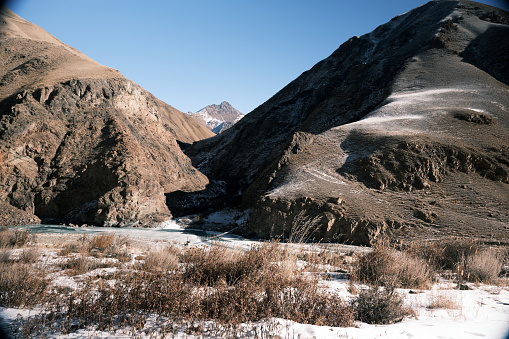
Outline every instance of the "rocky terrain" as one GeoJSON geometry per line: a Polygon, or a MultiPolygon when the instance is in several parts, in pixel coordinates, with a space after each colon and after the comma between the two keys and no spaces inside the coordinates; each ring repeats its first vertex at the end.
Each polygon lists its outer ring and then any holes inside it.
{"type": "Polygon", "coordinates": [[[187,114],[192,117],[205,126],[207,126],[210,130],[216,134],[218,134],[226,130],[232,126],[245,116],[243,114],[232,106],[228,102],[224,101],[219,105],[214,104],[207,106],[199,111],[195,113],[189,112],[187,114]]]}
{"type": "MultiPolygon", "coordinates": [[[[331,55],[300,76],[228,130],[215,137],[197,142],[186,150],[194,165],[212,181],[206,190],[198,193],[203,206],[214,206],[228,200],[232,203],[242,201],[240,208],[252,210],[249,227],[262,236],[281,236],[286,239],[300,234],[320,240],[366,244],[380,233],[388,233],[401,240],[419,237],[436,238],[453,235],[478,237],[486,241],[508,242],[509,207],[509,14],[496,8],[469,1],[431,1],[380,26],[369,34],[349,39],[331,55]]],[[[196,194],[182,197],[192,207],[196,194]]],[[[170,193],[168,200],[170,205],[177,203],[170,193]]]]}
{"type": "Polygon", "coordinates": [[[159,100],[115,70],[99,64],[73,48],[64,44],[40,28],[24,20],[7,9],[3,9],[1,14],[0,41],[0,225],[35,223],[42,219],[66,222],[113,226],[153,224],[170,218],[171,214],[166,205],[164,193],[177,190],[190,191],[203,189],[208,182],[207,178],[193,167],[188,157],[182,153],[180,146],[214,135],[211,131],[199,124],[192,118],[159,100]]]}

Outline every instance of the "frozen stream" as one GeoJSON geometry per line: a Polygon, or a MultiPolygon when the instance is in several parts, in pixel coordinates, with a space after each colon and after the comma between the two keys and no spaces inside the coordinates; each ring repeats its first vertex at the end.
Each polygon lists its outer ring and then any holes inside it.
{"type": "Polygon", "coordinates": [[[93,226],[79,227],[74,227],[63,225],[40,224],[36,225],[17,226],[11,228],[24,229],[28,229],[35,233],[64,234],[83,234],[92,235],[102,233],[114,233],[118,235],[151,240],[175,242],[189,244],[210,244],[211,241],[218,241],[228,243],[234,243],[240,245],[246,243],[253,243],[254,241],[245,239],[239,236],[195,229],[185,229],[172,220],[161,224],[157,227],[151,228],[129,227],[97,227],[93,226]]]}
{"type": "MultiPolygon", "coordinates": [[[[189,245],[209,245],[213,242],[216,245],[243,250],[250,248],[253,244],[258,244],[265,240],[247,239],[237,235],[197,229],[184,228],[180,224],[173,219],[153,228],[127,227],[97,227],[93,226],[77,227],[62,225],[40,224],[36,225],[16,226],[11,228],[24,229],[30,229],[33,233],[50,234],[84,234],[91,235],[103,233],[114,233],[117,235],[140,239],[147,241],[164,241],[189,245]]],[[[370,251],[370,248],[343,244],[321,243],[293,243],[288,245],[299,250],[314,251],[319,251],[325,248],[343,253],[356,252],[363,252],[370,251]]]]}

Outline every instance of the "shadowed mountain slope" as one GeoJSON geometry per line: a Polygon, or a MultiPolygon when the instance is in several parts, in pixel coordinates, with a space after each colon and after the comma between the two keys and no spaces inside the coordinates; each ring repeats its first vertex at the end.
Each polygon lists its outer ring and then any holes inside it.
{"type": "Polygon", "coordinates": [[[39,222],[39,218],[49,218],[57,221],[116,226],[129,225],[144,225],[170,218],[171,214],[164,202],[164,193],[176,190],[194,190],[203,188],[208,182],[207,178],[196,170],[180,149],[178,143],[191,143],[214,134],[183,113],[157,99],[139,86],[124,77],[117,71],[99,64],[73,48],[64,44],[39,27],[21,18],[6,8],[1,12],[0,45],[0,224],[5,225],[39,222]]]}
{"type": "Polygon", "coordinates": [[[501,10],[470,1],[432,1],[390,21],[368,34],[348,40],[331,55],[300,76],[230,129],[215,137],[197,142],[186,151],[197,168],[215,182],[225,181],[227,194],[242,194],[242,208],[252,208],[249,226],[260,235],[294,237],[303,233],[316,239],[367,244],[370,238],[381,233],[389,233],[402,239],[451,235],[472,236],[506,241],[509,216],[509,14],[501,10]]]}

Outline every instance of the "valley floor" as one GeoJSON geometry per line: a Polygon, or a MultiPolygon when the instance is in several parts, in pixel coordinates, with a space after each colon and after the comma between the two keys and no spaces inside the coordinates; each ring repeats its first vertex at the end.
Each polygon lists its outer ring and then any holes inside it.
{"type": "MultiPolygon", "coordinates": [[[[403,307],[410,311],[401,321],[390,324],[370,324],[355,319],[346,327],[317,326],[273,316],[256,321],[238,321],[233,325],[227,321],[213,321],[203,317],[192,321],[185,317],[172,317],[148,311],[143,312],[144,319],[138,323],[133,322],[101,328],[95,319],[88,324],[76,318],[67,324],[65,317],[38,317],[51,309],[36,301],[25,300],[14,307],[15,301],[4,296],[0,313],[5,328],[14,331],[13,337],[94,338],[211,338],[218,337],[263,338],[507,338],[509,326],[509,285],[506,278],[502,278],[494,285],[465,282],[459,285],[451,274],[442,276],[427,289],[397,288],[396,293],[403,299],[403,307]],[[55,320],[52,327],[43,321],[55,320]],[[54,326],[59,321],[61,326],[54,326]]],[[[98,291],[113,286],[123,270],[128,270],[158,274],[191,266],[198,267],[199,263],[192,261],[191,256],[204,255],[208,258],[215,251],[224,258],[236,253],[250,253],[249,248],[260,244],[242,240],[206,241],[204,237],[189,238],[183,237],[160,239],[153,237],[148,229],[145,237],[142,230],[137,230],[134,236],[126,234],[120,235],[109,232],[100,232],[93,236],[84,234],[31,234],[23,245],[3,249],[1,257],[4,279],[0,278],[0,285],[5,283],[9,265],[16,265],[22,271],[27,264],[47,282],[47,286],[63,296],[73,292],[92,287],[98,291]]],[[[276,266],[284,268],[283,273],[298,277],[309,277],[321,290],[348,303],[358,297],[360,291],[368,289],[368,285],[348,280],[354,264],[367,250],[363,248],[315,246],[307,244],[274,244],[278,251],[276,266]]],[[[225,283],[231,291],[235,283],[219,280],[207,285],[196,271],[191,279],[197,279],[198,292],[213,295],[225,283]]],[[[309,285],[294,285],[290,282],[290,289],[309,285]]],[[[70,303],[79,303],[79,299],[71,299],[70,303]]],[[[44,303],[51,304],[46,295],[44,303]]],[[[52,310],[58,313],[56,305],[52,310]]]]}

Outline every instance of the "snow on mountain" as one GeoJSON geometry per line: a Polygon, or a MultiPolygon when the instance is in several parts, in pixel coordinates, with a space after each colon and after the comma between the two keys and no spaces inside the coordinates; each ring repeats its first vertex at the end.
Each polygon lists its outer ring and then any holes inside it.
{"type": "Polygon", "coordinates": [[[197,120],[197,121],[206,126],[215,133],[219,133],[227,129],[232,126],[242,118],[245,115],[239,111],[232,106],[228,102],[224,101],[218,105],[214,104],[207,106],[195,113],[191,112],[186,113],[197,120]]]}

